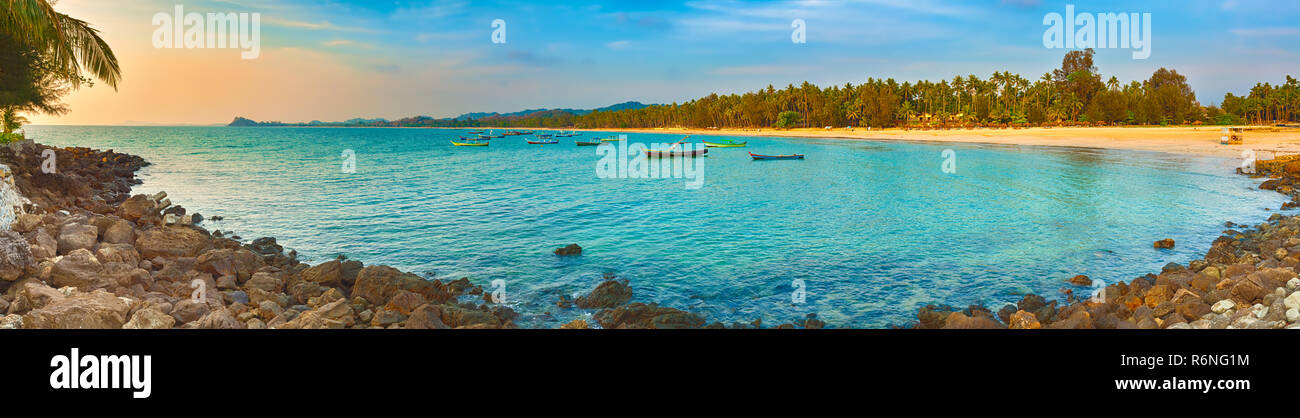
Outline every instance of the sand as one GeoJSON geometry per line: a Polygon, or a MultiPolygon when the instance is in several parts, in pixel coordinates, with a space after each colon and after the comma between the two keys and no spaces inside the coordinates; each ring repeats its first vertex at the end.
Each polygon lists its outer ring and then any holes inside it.
{"type": "Polygon", "coordinates": [[[761,136],[955,142],[1021,145],[1059,146],[1150,151],[1229,158],[1242,158],[1244,150],[1255,150],[1259,158],[1270,159],[1273,150],[1300,153],[1300,128],[1286,128],[1262,126],[1246,127],[1243,145],[1220,145],[1221,127],[1206,126],[1202,127],[1097,127],[951,130],[943,131],[927,131],[892,129],[867,130],[862,128],[852,130],[837,128],[829,130],[809,128],[785,130],[767,129],[724,129],[714,130],[669,128],[647,129],[591,130],[584,131],[625,132],[746,137],[761,136]]]}

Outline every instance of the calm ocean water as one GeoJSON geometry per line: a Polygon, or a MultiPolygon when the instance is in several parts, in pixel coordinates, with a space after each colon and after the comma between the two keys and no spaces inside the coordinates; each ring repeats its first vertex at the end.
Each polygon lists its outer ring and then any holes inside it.
{"type": "MultiPolygon", "coordinates": [[[[440,279],[467,277],[488,289],[495,278],[505,280],[507,303],[521,313],[521,326],[552,327],[592,312],[555,307],[557,298],[594,289],[606,271],[631,280],[637,300],[693,310],[712,320],[781,323],[814,313],[834,327],[878,327],[909,321],[917,307],[928,302],[986,303],[995,308],[1030,291],[1056,299],[1065,279],[1079,273],[1110,283],[1157,271],[1167,262],[1185,263],[1202,255],[1227,220],[1255,225],[1285,200],[1279,194],[1254,190],[1255,181],[1230,174],[1236,161],[1141,152],[1033,147],[766,138],[749,139],[749,148],[712,149],[704,164],[704,185],[692,191],[679,179],[598,179],[596,147],[575,147],[570,137],[553,146],[526,145],[522,137],[495,139],[490,147],[454,147],[447,141],[466,131],[419,129],[345,128],[89,127],[35,126],[26,129],[35,140],[52,145],[109,148],[142,156],[154,164],[142,171],[139,192],[167,191],[173,201],[193,211],[227,218],[204,226],[234,232],[247,240],[270,235],[315,263],[343,254],[370,264],[385,264],[440,279]],[[803,153],[807,161],[752,162],[745,151],[770,154],[803,153]],[[569,243],[581,244],[583,257],[558,259],[550,250],[569,243]],[[806,303],[791,304],[794,279],[806,283],[806,303]],[[941,170],[943,149],[956,151],[956,173],[941,170]],[[356,173],[343,173],[343,151],[355,151],[356,173]],[[1175,250],[1155,250],[1150,243],[1163,237],[1177,240],[1175,250]]],[[[630,142],[674,142],[679,136],[629,133],[630,142]]]]}

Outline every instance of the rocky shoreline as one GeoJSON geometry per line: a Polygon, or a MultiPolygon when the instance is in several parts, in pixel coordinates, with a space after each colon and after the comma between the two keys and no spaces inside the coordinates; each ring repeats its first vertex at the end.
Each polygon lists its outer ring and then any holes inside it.
{"type": "MultiPolygon", "coordinates": [[[[1169,263],[1160,272],[1109,285],[1094,293],[1090,281],[1085,275],[1063,280],[1065,301],[1050,301],[1038,295],[1028,294],[1015,304],[1008,304],[994,311],[987,307],[974,305],[961,309],[945,305],[927,305],[918,311],[915,321],[905,327],[925,329],[1214,329],[1300,329],[1300,281],[1296,271],[1300,269],[1300,217],[1274,213],[1265,223],[1252,227],[1227,222],[1222,235],[1215,240],[1203,259],[1194,260],[1185,265],[1169,263]]],[[[1292,198],[1281,209],[1300,207],[1300,158],[1283,158],[1257,163],[1258,177],[1270,177],[1258,187],[1263,190],[1273,190],[1292,198]]],[[[1169,248],[1176,244],[1171,240],[1159,240],[1152,245],[1156,248],[1169,248]]]]}
{"type": "MultiPolygon", "coordinates": [[[[265,236],[244,244],[236,237],[202,228],[203,217],[171,202],[164,193],[130,195],[131,186],[140,184],[134,172],[150,164],[138,156],[86,148],[51,148],[27,140],[0,147],[0,163],[8,167],[2,187],[11,187],[26,200],[9,229],[0,229],[0,329],[29,328],[62,329],[102,328],[145,329],[174,328],[223,329],[259,329],[380,328],[384,329],[515,328],[516,311],[493,302],[490,293],[466,278],[451,281],[431,280],[384,265],[368,265],[341,257],[312,266],[298,261],[297,254],[265,236]],[[51,150],[58,170],[49,174],[41,169],[51,150]]],[[[701,315],[651,303],[634,302],[628,282],[609,275],[586,296],[556,302],[557,309],[582,309],[594,312],[591,321],[578,319],[558,327],[568,329],[602,328],[606,329],[757,328],[762,324],[708,324],[701,315]]],[[[812,315],[805,319],[780,325],[776,328],[821,328],[824,324],[812,315]]]]}

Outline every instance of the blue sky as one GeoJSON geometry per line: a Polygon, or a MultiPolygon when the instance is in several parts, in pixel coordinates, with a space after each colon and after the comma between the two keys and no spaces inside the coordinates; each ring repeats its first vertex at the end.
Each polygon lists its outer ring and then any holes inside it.
{"type": "MultiPolygon", "coordinates": [[[[367,1],[145,0],[120,8],[84,0],[63,0],[57,8],[98,25],[124,60],[125,79],[117,94],[117,101],[160,100],[188,104],[189,97],[158,97],[168,93],[148,84],[168,75],[150,73],[158,67],[205,76],[202,68],[221,68],[230,77],[201,84],[213,86],[204,108],[122,110],[102,91],[71,98],[74,114],[48,121],[59,123],[132,121],[194,123],[222,122],[237,114],[263,120],[335,120],[356,117],[450,116],[473,111],[507,111],[543,107],[597,107],[629,100],[656,103],[684,101],[714,92],[735,93],[808,80],[820,85],[864,82],[867,77],[939,80],[972,73],[984,79],[994,71],[1010,70],[1032,80],[1058,66],[1065,51],[1042,46],[1045,13],[1064,13],[1067,2],[1023,0],[962,1],[658,1],[367,1]],[[262,59],[241,62],[236,55],[150,49],[145,36],[153,29],[147,17],[179,3],[194,12],[257,12],[262,14],[262,59]],[[806,21],[807,44],[791,43],[792,19],[806,21]],[[506,20],[506,44],[491,43],[493,19],[506,20]],[[236,100],[216,96],[233,88],[242,91],[236,100]],[[139,65],[165,59],[167,65],[139,65]]],[[[1124,80],[1144,79],[1161,66],[1184,72],[1203,103],[1218,103],[1226,91],[1244,92],[1257,81],[1280,82],[1286,73],[1300,74],[1300,1],[1209,1],[1073,1],[1078,12],[1152,13],[1152,57],[1134,61],[1129,50],[1100,49],[1096,60],[1100,71],[1124,80]]]]}

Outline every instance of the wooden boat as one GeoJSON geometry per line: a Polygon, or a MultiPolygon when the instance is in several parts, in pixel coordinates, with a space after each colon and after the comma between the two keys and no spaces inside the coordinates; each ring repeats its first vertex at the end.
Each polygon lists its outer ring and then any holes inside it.
{"type": "Polygon", "coordinates": [[[765,155],[755,154],[751,152],[749,154],[753,160],[793,160],[797,159],[800,160],[804,159],[804,155],[800,154],[780,155],[765,155]]]}
{"type": "Polygon", "coordinates": [[[454,140],[450,142],[455,146],[489,146],[490,142],[458,142],[454,140]]]}
{"type": "Polygon", "coordinates": [[[723,141],[702,141],[706,147],[744,147],[747,145],[747,141],[745,142],[738,142],[730,140],[725,140],[723,141]]]}
{"type": "Polygon", "coordinates": [[[542,145],[551,144],[559,144],[558,140],[540,141],[536,141],[528,140],[527,143],[530,144],[542,145]]]}
{"type": "Polygon", "coordinates": [[[601,144],[603,142],[599,141],[575,141],[576,146],[597,146],[601,144]]]}
{"type": "Polygon", "coordinates": [[[649,158],[684,157],[706,157],[708,152],[707,147],[697,149],[688,151],[682,150],[646,150],[646,156],[649,158]]]}
{"type": "Polygon", "coordinates": [[[620,138],[616,137],[609,137],[605,138],[601,138],[598,140],[605,142],[615,142],[620,141],[620,138]]]}
{"type": "Polygon", "coordinates": [[[551,139],[553,136],[554,135],[546,134],[539,134],[535,136],[539,139],[551,139]]]}
{"type": "Polygon", "coordinates": [[[465,141],[478,141],[480,140],[487,141],[487,139],[473,138],[469,138],[462,136],[458,136],[459,139],[464,142],[465,141]]]}

